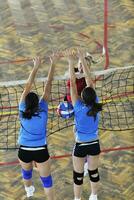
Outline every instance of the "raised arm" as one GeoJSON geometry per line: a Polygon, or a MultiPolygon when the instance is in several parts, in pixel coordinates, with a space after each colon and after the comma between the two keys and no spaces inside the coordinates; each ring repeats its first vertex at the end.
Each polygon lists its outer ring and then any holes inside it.
{"type": "Polygon", "coordinates": [[[41,61],[39,57],[37,57],[32,61],[34,62],[34,66],[28,78],[23,92],[21,96],[20,101],[21,102],[25,100],[25,98],[30,91],[32,87],[32,85],[34,81],[36,74],[40,65],[41,61]]]}
{"type": "Polygon", "coordinates": [[[73,56],[71,52],[72,51],[67,50],[66,53],[67,59],[68,57],[69,69],[70,83],[70,91],[72,103],[74,105],[78,98],[79,98],[77,90],[76,82],[76,78],[74,69],[73,60],[73,56]]]}
{"type": "MultiPolygon", "coordinates": [[[[87,86],[90,87],[94,87],[93,81],[92,81],[91,77],[90,66],[87,65],[87,61],[86,61],[84,53],[83,54],[82,50],[78,49],[78,53],[79,59],[80,59],[82,63],[83,69],[84,74],[87,86]]],[[[88,64],[91,65],[91,62],[88,58],[88,64]]]]}
{"type": "Polygon", "coordinates": [[[54,74],[55,69],[55,65],[58,59],[59,59],[59,55],[58,54],[54,54],[54,52],[51,57],[50,55],[50,61],[51,63],[47,78],[47,81],[45,83],[44,90],[43,94],[41,98],[43,98],[45,101],[49,102],[50,94],[51,94],[52,82],[54,74]]]}

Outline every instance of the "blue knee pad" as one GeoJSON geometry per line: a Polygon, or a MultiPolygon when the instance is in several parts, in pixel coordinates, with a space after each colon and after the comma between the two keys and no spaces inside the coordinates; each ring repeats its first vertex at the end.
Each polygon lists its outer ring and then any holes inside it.
{"type": "Polygon", "coordinates": [[[44,188],[49,188],[53,186],[52,176],[50,175],[46,177],[40,177],[44,188]]]}
{"type": "Polygon", "coordinates": [[[33,169],[28,170],[24,170],[22,167],[22,171],[21,169],[23,179],[28,180],[32,178],[32,173],[33,169]]]}

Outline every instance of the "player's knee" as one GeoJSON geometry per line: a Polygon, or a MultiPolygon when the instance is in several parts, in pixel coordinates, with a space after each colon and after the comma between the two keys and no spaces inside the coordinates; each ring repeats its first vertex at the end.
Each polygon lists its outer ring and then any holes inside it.
{"type": "Polygon", "coordinates": [[[73,179],[75,184],[78,185],[82,185],[83,184],[83,180],[84,172],[83,173],[79,173],[75,171],[73,171],[73,179]]]}
{"type": "Polygon", "coordinates": [[[53,183],[52,176],[50,175],[46,177],[40,177],[44,188],[49,188],[53,186],[53,183]]]}
{"type": "Polygon", "coordinates": [[[88,170],[90,181],[94,182],[98,182],[100,179],[99,175],[98,168],[94,170],[88,170]]]}
{"type": "Polygon", "coordinates": [[[33,170],[32,169],[28,170],[26,170],[22,168],[22,171],[21,169],[23,179],[28,180],[32,178],[32,172],[33,170]]]}

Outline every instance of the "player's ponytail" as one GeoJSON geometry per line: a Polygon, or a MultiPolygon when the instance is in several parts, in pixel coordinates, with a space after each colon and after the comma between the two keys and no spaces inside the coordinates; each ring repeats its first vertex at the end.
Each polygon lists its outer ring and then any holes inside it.
{"type": "Polygon", "coordinates": [[[94,102],[91,108],[90,110],[89,108],[89,111],[87,113],[88,116],[93,116],[94,118],[94,120],[96,120],[96,116],[99,111],[102,111],[102,105],[103,104],[99,103],[94,102]]]}
{"type": "Polygon", "coordinates": [[[31,92],[26,96],[25,101],[26,107],[24,112],[22,113],[22,117],[27,119],[31,119],[33,115],[34,116],[38,116],[39,108],[39,99],[37,95],[38,94],[33,93],[35,92],[31,92]]]}
{"type": "Polygon", "coordinates": [[[84,102],[87,107],[90,107],[88,112],[87,113],[88,116],[93,116],[94,118],[95,121],[96,119],[97,113],[102,110],[102,105],[101,103],[97,103],[96,100],[97,97],[96,94],[95,90],[91,87],[86,87],[82,92],[82,97],[84,102]]]}

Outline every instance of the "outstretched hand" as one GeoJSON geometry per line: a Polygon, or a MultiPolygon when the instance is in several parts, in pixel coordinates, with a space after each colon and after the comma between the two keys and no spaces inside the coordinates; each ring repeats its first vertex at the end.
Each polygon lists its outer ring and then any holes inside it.
{"type": "Polygon", "coordinates": [[[41,62],[41,58],[40,57],[36,57],[33,59],[34,67],[37,68],[40,66],[41,62]]]}
{"type": "Polygon", "coordinates": [[[51,65],[52,64],[58,63],[57,62],[61,56],[60,55],[58,52],[53,52],[49,58],[50,58],[51,65]]]}
{"type": "Polygon", "coordinates": [[[78,48],[77,47],[78,58],[80,59],[84,59],[85,57],[85,53],[82,49],[78,48]]]}
{"type": "Polygon", "coordinates": [[[72,49],[67,49],[65,52],[65,56],[67,57],[68,61],[68,62],[73,61],[76,55],[74,53],[72,49]]]}

